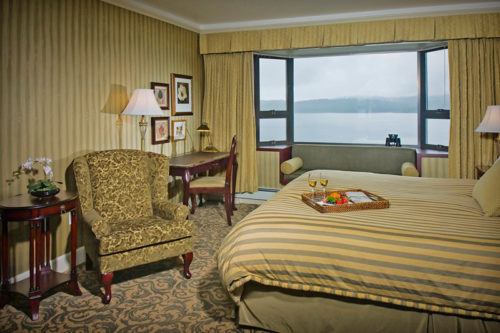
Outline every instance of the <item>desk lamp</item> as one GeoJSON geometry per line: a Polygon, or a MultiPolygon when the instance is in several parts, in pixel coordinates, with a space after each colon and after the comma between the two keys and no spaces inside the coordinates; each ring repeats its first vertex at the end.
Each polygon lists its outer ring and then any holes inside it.
{"type": "Polygon", "coordinates": [[[147,122],[144,116],[163,116],[164,114],[160,108],[157,102],[152,89],[136,89],[133,93],[127,106],[122,113],[124,115],[138,115],[142,116],[139,124],[141,136],[141,150],[145,151],[145,135],[147,127],[147,122]]]}
{"type": "Polygon", "coordinates": [[[202,135],[205,134],[208,136],[209,144],[208,146],[203,149],[203,151],[208,152],[218,152],[218,150],[213,146],[211,138],[211,131],[206,123],[203,122],[196,130],[196,131],[201,133],[202,135]]]}
{"type": "MultiPolygon", "coordinates": [[[[479,126],[475,130],[475,132],[495,133],[500,133],[500,105],[491,105],[487,107],[486,113],[482,121],[479,126]]],[[[497,135],[496,140],[498,145],[499,141],[500,143],[500,138],[498,134],[497,135]]]]}

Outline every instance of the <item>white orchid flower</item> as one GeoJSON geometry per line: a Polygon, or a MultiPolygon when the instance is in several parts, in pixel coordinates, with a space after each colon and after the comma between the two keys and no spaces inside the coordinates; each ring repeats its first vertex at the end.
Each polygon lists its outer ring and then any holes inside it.
{"type": "Polygon", "coordinates": [[[33,168],[34,162],[32,158],[31,157],[23,164],[22,165],[22,169],[25,170],[31,170],[33,168]]]}
{"type": "Polygon", "coordinates": [[[43,157],[39,157],[41,158],[38,158],[34,161],[39,162],[44,164],[48,164],[52,163],[52,160],[49,158],[43,157]]]}
{"type": "MultiPolygon", "coordinates": [[[[22,174],[28,176],[28,186],[29,191],[36,191],[39,189],[57,189],[56,183],[63,183],[58,181],[53,181],[54,174],[52,169],[50,165],[53,161],[49,158],[45,157],[33,158],[29,157],[27,161],[20,165],[17,170],[14,170],[12,174],[14,178],[19,179],[22,174]],[[37,175],[42,169],[44,174],[43,179],[37,179],[37,175]]],[[[10,185],[15,179],[8,179],[7,182],[10,185]]]]}
{"type": "Polygon", "coordinates": [[[54,174],[53,173],[50,166],[46,165],[43,166],[44,173],[47,177],[48,174],[50,177],[49,177],[51,180],[52,176],[50,175],[54,174]]]}

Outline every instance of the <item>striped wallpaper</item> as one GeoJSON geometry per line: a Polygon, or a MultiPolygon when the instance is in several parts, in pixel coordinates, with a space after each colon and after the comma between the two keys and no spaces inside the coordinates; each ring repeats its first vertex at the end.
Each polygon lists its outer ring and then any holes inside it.
{"type": "MultiPolygon", "coordinates": [[[[25,192],[24,182],[17,181],[9,187],[5,181],[17,167],[29,157],[49,157],[53,159],[55,179],[64,181],[67,168],[75,157],[93,150],[123,148],[140,149],[139,117],[119,116],[135,88],[149,88],[151,82],[170,83],[171,72],[193,76],[193,98],[194,116],[174,117],[170,119],[186,119],[190,136],[184,141],[151,146],[151,126],[146,132],[146,150],[165,154],[170,156],[199,148],[199,135],[195,131],[201,120],[203,66],[198,47],[198,34],[97,0],[2,0],[0,5],[1,29],[0,126],[0,155],[1,199],[25,192]]],[[[58,227],[55,238],[57,256],[65,252],[69,226],[65,219],[58,227]]],[[[27,238],[19,235],[17,239],[25,239],[17,250],[15,271],[18,273],[28,268],[26,257],[18,254],[27,253],[27,238]]]]}

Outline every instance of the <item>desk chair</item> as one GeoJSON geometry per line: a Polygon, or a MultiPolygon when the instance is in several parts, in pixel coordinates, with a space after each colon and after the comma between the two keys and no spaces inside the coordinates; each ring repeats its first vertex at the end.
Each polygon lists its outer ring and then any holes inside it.
{"type": "Polygon", "coordinates": [[[236,135],[235,135],[232,140],[229,159],[227,165],[225,178],[224,176],[205,176],[193,179],[190,183],[189,192],[191,199],[191,213],[194,213],[196,208],[196,194],[211,193],[223,193],[226,213],[228,225],[231,225],[231,216],[233,215],[231,189],[231,177],[235,155],[236,135]]]}

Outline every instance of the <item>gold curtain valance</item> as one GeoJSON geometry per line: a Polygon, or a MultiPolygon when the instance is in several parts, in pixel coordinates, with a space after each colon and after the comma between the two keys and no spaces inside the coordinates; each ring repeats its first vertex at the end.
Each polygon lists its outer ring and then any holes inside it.
{"type": "Polygon", "coordinates": [[[419,18],[390,20],[336,24],[289,28],[204,34],[200,35],[200,54],[207,54],[286,49],[316,47],[325,47],[409,41],[426,41],[475,38],[485,38],[500,37],[500,13],[492,13],[419,18]]]}

